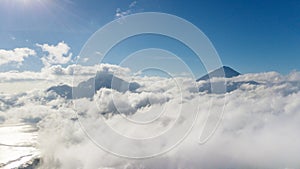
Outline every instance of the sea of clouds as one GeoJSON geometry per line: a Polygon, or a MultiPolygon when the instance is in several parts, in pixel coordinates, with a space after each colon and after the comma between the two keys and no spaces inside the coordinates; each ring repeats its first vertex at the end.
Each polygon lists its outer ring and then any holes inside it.
{"type": "MultiPolygon", "coordinates": [[[[92,98],[67,99],[59,96],[54,92],[43,90],[35,90],[17,94],[0,94],[0,124],[14,124],[22,122],[34,124],[39,127],[38,147],[41,153],[42,160],[40,168],[87,169],[95,168],[106,169],[202,169],[231,168],[235,169],[244,168],[260,168],[269,169],[300,168],[299,156],[300,152],[300,101],[300,72],[293,72],[284,76],[274,72],[241,75],[227,80],[230,83],[248,81],[254,81],[258,84],[244,83],[236,89],[225,94],[217,94],[197,91],[205,82],[201,81],[196,83],[193,79],[181,77],[171,78],[140,76],[128,76],[130,70],[113,65],[106,64],[98,66],[98,72],[115,74],[118,78],[137,83],[141,86],[135,91],[120,91],[104,88],[97,91],[92,98]],[[148,138],[166,134],[171,129],[179,133],[158,139],[152,144],[137,144],[129,146],[131,142],[124,143],[120,140],[111,140],[111,144],[105,143],[111,147],[100,148],[101,141],[111,137],[112,130],[107,130],[107,126],[129,138],[148,138]],[[136,159],[121,157],[125,154],[136,156],[159,151],[169,144],[178,143],[172,140],[180,139],[183,134],[188,134],[182,141],[167,152],[150,158],[136,159]],[[211,136],[200,144],[201,130],[215,121],[207,120],[210,114],[221,110],[225,112],[217,114],[216,120],[221,119],[220,123],[213,124],[217,129],[208,131],[211,136]],[[138,124],[134,121],[149,121],[149,124],[138,124]],[[191,131],[182,129],[182,125],[192,127],[191,131]],[[115,151],[110,153],[105,148],[115,151]]],[[[62,77],[72,75],[72,67],[65,68],[56,67],[49,69],[62,77]]],[[[86,75],[92,76],[87,69],[86,75]]]]}

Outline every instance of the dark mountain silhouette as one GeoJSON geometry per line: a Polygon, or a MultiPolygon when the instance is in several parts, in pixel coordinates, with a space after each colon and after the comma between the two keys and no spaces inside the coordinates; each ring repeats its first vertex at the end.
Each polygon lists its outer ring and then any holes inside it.
{"type": "Polygon", "coordinates": [[[77,86],[73,87],[66,85],[62,85],[50,87],[47,91],[47,92],[52,91],[59,95],[68,99],[77,98],[81,98],[85,97],[89,98],[93,97],[96,92],[102,88],[107,88],[116,90],[120,92],[133,91],[134,91],[140,87],[139,83],[134,82],[132,83],[124,81],[124,80],[117,77],[112,74],[106,73],[97,73],[96,76],[80,83],[77,86]]]}
{"type": "Polygon", "coordinates": [[[231,68],[227,66],[224,66],[220,68],[213,71],[202,77],[197,80],[198,81],[203,80],[207,80],[214,77],[221,77],[230,78],[235,77],[241,75],[240,73],[231,68]]]}
{"type": "Polygon", "coordinates": [[[72,97],[72,87],[71,87],[67,85],[60,85],[56,86],[53,86],[49,88],[46,90],[47,92],[52,91],[56,93],[58,95],[62,97],[64,97],[68,99],[71,99],[72,97]]]}
{"type": "Polygon", "coordinates": [[[231,68],[227,66],[224,66],[220,68],[215,70],[200,78],[196,81],[206,81],[200,85],[199,88],[199,92],[203,92],[219,94],[230,92],[231,92],[239,88],[243,85],[245,84],[254,85],[260,85],[260,83],[253,81],[235,81],[225,80],[225,79],[218,82],[210,82],[209,79],[216,77],[221,77],[230,78],[235,77],[241,75],[240,73],[231,68]]]}

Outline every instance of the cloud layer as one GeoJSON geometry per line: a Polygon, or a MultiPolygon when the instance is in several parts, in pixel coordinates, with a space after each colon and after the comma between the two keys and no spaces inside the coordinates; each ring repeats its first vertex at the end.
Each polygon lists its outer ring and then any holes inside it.
{"type": "MultiPolygon", "coordinates": [[[[129,79],[140,84],[140,88],[134,92],[129,91],[121,92],[116,90],[103,88],[98,91],[93,98],[81,98],[76,101],[71,101],[58,97],[54,92],[36,91],[15,95],[0,95],[0,123],[16,123],[20,121],[35,123],[40,127],[39,136],[39,146],[43,160],[41,168],[78,168],[87,169],[91,168],[138,169],[147,168],[175,169],[183,168],[187,169],[244,168],[264,168],[268,169],[279,168],[299,168],[300,164],[298,156],[300,152],[300,135],[299,131],[300,125],[300,103],[298,99],[300,95],[300,72],[293,72],[286,76],[273,72],[254,74],[248,74],[229,79],[230,82],[256,81],[258,84],[242,84],[236,89],[224,95],[200,93],[191,79],[181,78],[169,79],[157,77],[129,77],[117,71],[125,69],[112,65],[102,65],[104,71],[116,72],[121,79],[129,79]],[[136,160],[114,156],[95,145],[93,141],[97,142],[105,137],[111,137],[111,130],[107,130],[103,122],[126,137],[147,138],[151,136],[162,135],[169,129],[175,129],[180,136],[182,127],[187,123],[191,122],[187,120],[195,110],[199,111],[199,115],[192,130],[183,142],[170,151],[162,155],[151,158],[136,160]],[[221,123],[211,138],[204,144],[198,144],[201,130],[209,112],[213,112],[221,108],[224,96],[226,96],[225,108],[221,123]],[[146,125],[131,122],[148,121],[154,121],[146,125]],[[83,125],[92,138],[91,140],[81,128],[83,125]],[[209,101],[213,99],[215,104],[211,106],[209,101]],[[177,114],[182,115],[179,120],[177,114]],[[78,117],[75,111],[80,112],[78,117]]],[[[111,140],[109,145],[112,150],[119,150],[125,152],[139,148],[145,152],[151,152],[170,144],[169,140],[177,139],[177,134],[166,137],[161,137],[155,144],[146,146],[137,144],[130,147],[120,140],[111,140]]],[[[201,86],[202,81],[196,85],[201,86]]]]}

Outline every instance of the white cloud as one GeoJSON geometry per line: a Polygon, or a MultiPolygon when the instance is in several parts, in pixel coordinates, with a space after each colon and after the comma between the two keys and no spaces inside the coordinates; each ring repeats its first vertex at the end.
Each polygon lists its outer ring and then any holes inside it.
{"type": "Polygon", "coordinates": [[[97,73],[107,73],[114,74],[125,79],[130,75],[130,71],[128,68],[124,68],[116,65],[106,64],[101,64],[92,66],[70,65],[66,67],[62,67],[61,65],[53,65],[46,67],[42,68],[41,72],[23,71],[16,71],[0,72],[0,87],[2,88],[1,92],[8,93],[25,92],[31,89],[40,89],[48,87],[51,85],[57,85],[61,83],[67,84],[72,86],[95,75],[97,73]],[[73,76],[75,78],[73,81],[73,76]]]}
{"type": "MultiPolygon", "coordinates": [[[[116,169],[131,168],[162,168],[166,169],[183,168],[199,169],[204,168],[208,169],[221,168],[296,168],[299,166],[298,157],[300,145],[297,141],[300,137],[298,130],[300,122],[300,115],[298,111],[300,105],[297,100],[300,89],[292,92],[285,88],[278,89],[279,83],[275,82],[270,86],[266,86],[259,88],[250,89],[246,91],[241,90],[237,90],[228,95],[225,114],[222,123],[213,137],[210,141],[203,145],[196,144],[199,134],[199,125],[203,124],[204,117],[200,116],[197,124],[192,132],[184,142],[172,151],[164,155],[149,159],[141,160],[134,160],[119,158],[102,151],[97,147],[91,143],[81,130],[77,123],[63,119],[63,117],[54,116],[46,120],[42,123],[43,127],[41,139],[43,139],[42,146],[45,157],[44,166],[54,166],[59,165],[63,168],[72,168],[80,166],[82,168],[112,168],[116,169]],[[282,95],[281,92],[289,91],[289,95],[282,95]],[[57,126],[61,125],[63,120],[63,126],[57,127],[53,131],[52,126],[57,126]],[[89,156],[82,156],[85,152],[89,152],[89,156]],[[289,156],[284,156],[281,154],[289,154],[289,156]],[[46,136],[51,135],[51,138],[46,136]]],[[[166,123],[165,119],[159,119],[157,122],[158,128],[136,127],[130,128],[117,116],[106,121],[117,129],[125,133],[129,136],[142,136],[150,134],[160,133],[162,128],[158,125],[166,123]]],[[[173,86],[171,81],[158,78],[147,83],[148,79],[139,79],[146,85],[144,89],[156,96],[168,93],[173,97],[176,92],[166,86],[173,86]],[[159,91],[159,86],[163,86],[159,93],[153,94],[159,91]]],[[[211,97],[215,97],[219,100],[218,96],[208,95],[201,95],[200,100],[196,99],[198,96],[186,90],[182,92],[194,97],[185,100],[183,113],[188,115],[192,108],[200,103],[200,114],[205,114],[209,108],[207,101],[211,97]]],[[[128,105],[123,107],[122,111],[132,111],[131,105],[136,105],[138,99],[142,104],[146,97],[153,97],[142,92],[133,94],[127,93],[122,94],[118,92],[115,98],[122,105],[128,105]],[[131,109],[123,109],[127,107],[131,109]]],[[[98,110],[93,101],[82,100],[81,104],[82,110],[89,110],[90,123],[90,127],[97,131],[101,131],[101,135],[107,135],[106,131],[100,126],[95,114],[98,110]]],[[[155,112],[156,108],[166,106],[166,112],[173,112],[178,108],[178,104],[174,101],[177,99],[173,98],[168,102],[162,102],[161,106],[154,104],[148,108],[155,112]]],[[[100,110],[114,111],[110,98],[111,91],[103,90],[105,93],[100,110]]],[[[137,114],[144,113],[145,109],[139,109],[137,114]]],[[[266,74],[255,74],[256,77],[266,76],[266,74]]],[[[254,75],[244,75],[244,78],[249,78],[254,75]]],[[[272,73],[267,74],[272,78],[272,73]]],[[[120,149],[127,149],[121,146],[120,149]]],[[[123,144],[121,142],[115,146],[123,144]]],[[[149,149],[154,148],[150,146],[149,149]]]]}
{"type": "Polygon", "coordinates": [[[67,67],[63,67],[60,65],[53,65],[49,67],[44,67],[40,72],[26,71],[20,71],[14,70],[6,72],[0,72],[0,82],[12,82],[16,81],[37,80],[42,80],[49,79],[49,77],[54,76],[62,76],[61,78],[65,78],[61,75],[70,76],[88,76],[95,75],[97,72],[102,73],[108,73],[117,75],[125,78],[131,74],[130,69],[128,68],[121,67],[116,65],[106,64],[99,64],[92,66],[84,66],[72,64],[73,65],[68,65],[67,67]]]}
{"type": "Polygon", "coordinates": [[[10,36],[10,39],[14,41],[15,39],[16,41],[16,37],[14,36],[10,36]]]}
{"type": "Polygon", "coordinates": [[[55,64],[65,64],[69,62],[72,58],[72,53],[70,52],[70,48],[64,41],[60,42],[56,45],[42,44],[35,44],[43,50],[41,51],[48,53],[42,59],[43,62],[45,66],[49,66],[55,64]]]}
{"type": "Polygon", "coordinates": [[[132,11],[129,9],[125,11],[123,11],[119,8],[117,8],[116,11],[115,17],[117,18],[121,18],[125,16],[130,14],[132,11]]]}
{"type": "MultiPolygon", "coordinates": [[[[177,84],[183,89],[181,94],[172,78],[168,79],[156,77],[131,77],[141,85],[138,92],[119,92],[109,89],[101,89],[94,97],[99,100],[81,99],[78,103],[88,122],[85,126],[87,131],[92,130],[102,136],[110,135],[100,123],[101,111],[110,112],[115,111],[114,100],[124,114],[136,113],[129,118],[143,118],[164,110],[166,114],[155,122],[153,126],[147,125],[139,127],[128,126],[125,119],[118,114],[105,120],[106,123],[130,137],[137,136],[142,137],[161,133],[165,126],[171,126],[174,119],[173,113],[179,111],[179,105],[183,106],[182,113],[187,116],[199,105],[199,117],[192,131],[184,141],[174,149],[166,154],[149,159],[137,160],[116,157],[100,149],[91,142],[82,131],[78,122],[73,120],[77,117],[74,113],[73,102],[58,98],[53,93],[37,92],[32,92],[22,95],[0,95],[0,108],[4,108],[0,112],[0,119],[5,119],[5,123],[16,122],[21,119],[34,122],[35,119],[43,119],[37,124],[40,128],[39,135],[39,146],[43,160],[41,168],[80,168],[84,169],[93,168],[108,168],[119,169],[130,168],[134,169],[143,168],[155,168],[172,169],[177,168],[200,169],[230,168],[234,169],[243,168],[296,168],[300,166],[299,160],[300,148],[300,135],[299,131],[300,125],[300,104],[299,100],[300,94],[299,72],[293,72],[286,76],[273,72],[268,73],[248,74],[233,78],[228,81],[248,81],[253,80],[261,83],[255,87],[245,85],[226,95],[227,99],[223,120],[213,137],[205,144],[199,146],[198,141],[201,126],[204,124],[206,114],[210,108],[209,100],[212,98],[221,103],[222,96],[211,94],[200,94],[194,89],[192,79],[177,78],[177,84]],[[183,102],[177,97],[183,94],[183,102]]],[[[128,69],[106,64],[98,67],[101,71],[119,72],[121,77],[121,71],[128,69]]],[[[54,66],[51,74],[71,74],[72,66],[65,68],[54,66]]],[[[124,150],[132,147],[122,147],[123,143],[111,139],[112,145],[124,150]]],[[[140,147],[146,151],[151,151],[153,145],[148,147],[140,147]]],[[[220,105],[215,104],[211,110],[218,109],[220,105]]],[[[162,145],[169,138],[161,139],[162,145]]],[[[87,68],[80,68],[84,72],[89,72],[87,68]]]]}
{"type": "Polygon", "coordinates": [[[0,49],[0,65],[2,65],[12,63],[19,63],[17,64],[21,65],[25,58],[36,55],[36,52],[33,50],[28,48],[16,48],[12,50],[8,50],[0,49]]]}
{"type": "Polygon", "coordinates": [[[134,1],[130,3],[128,7],[128,9],[124,10],[120,9],[122,8],[117,8],[116,10],[115,17],[116,19],[121,18],[134,12],[134,9],[137,3],[137,1],[134,1]]]}
{"type": "Polygon", "coordinates": [[[136,6],[137,2],[138,1],[133,1],[129,6],[129,8],[132,8],[136,6]]]}
{"type": "Polygon", "coordinates": [[[74,65],[70,65],[65,68],[60,65],[54,65],[50,67],[46,68],[45,67],[42,71],[46,73],[57,75],[75,75],[73,76],[80,75],[94,75],[98,72],[109,73],[113,73],[120,76],[124,76],[129,73],[130,73],[130,70],[128,68],[124,68],[116,65],[106,64],[99,64],[92,66],[84,66],[78,65],[72,64],[74,65]]]}

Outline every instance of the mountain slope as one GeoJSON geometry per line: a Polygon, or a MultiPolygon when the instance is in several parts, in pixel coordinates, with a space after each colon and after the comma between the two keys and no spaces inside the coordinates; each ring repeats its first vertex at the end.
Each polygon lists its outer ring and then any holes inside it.
{"type": "Polygon", "coordinates": [[[214,82],[208,80],[215,77],[217,77],[232,78],[241,75],[240,73],[231,68],[227,66],[222,66],[224,67],[219,68],[198,79],[197,82],[202,81],[199,86],[199,92],[203,92],[219,94],[231,92],[238,89],[243,85],[259,85],[261,84],[255,81],[237,81],[232,79],[225,80],[225,79],[220,81],[214,82]],[[214,90],[211,89],[214,88],[214,90]]]}
{"type": "Polygon", "coordinates": [[[207,80],[214,77],[223,77],[230,78],[235,77],[241,75],[240,73],[231,68],[227,66],[224,66],[220,68],[213,71],[202,77],[197,80],[197,81],[206,80],[207,80]]]}
{"type": "Polygon", "coordinates": [[[47,91],[48,92],[52,91],[59,95],[59,96],[63,97],[67,99],[77,98],[81,98],[85,97],[89,98],[93,97],[96,92],[102,88],[107,88],[116,90],[120,92],[133,91],[134,91],[140,87],[141,86],[137,83],[126,82],[126,81],[117,77],[112,74],[104,73],[96,73],[98,74],[94,77],[80,83],[77,86],[73,87],[66,85],[62,85],[50,87],[47,91]]]}

